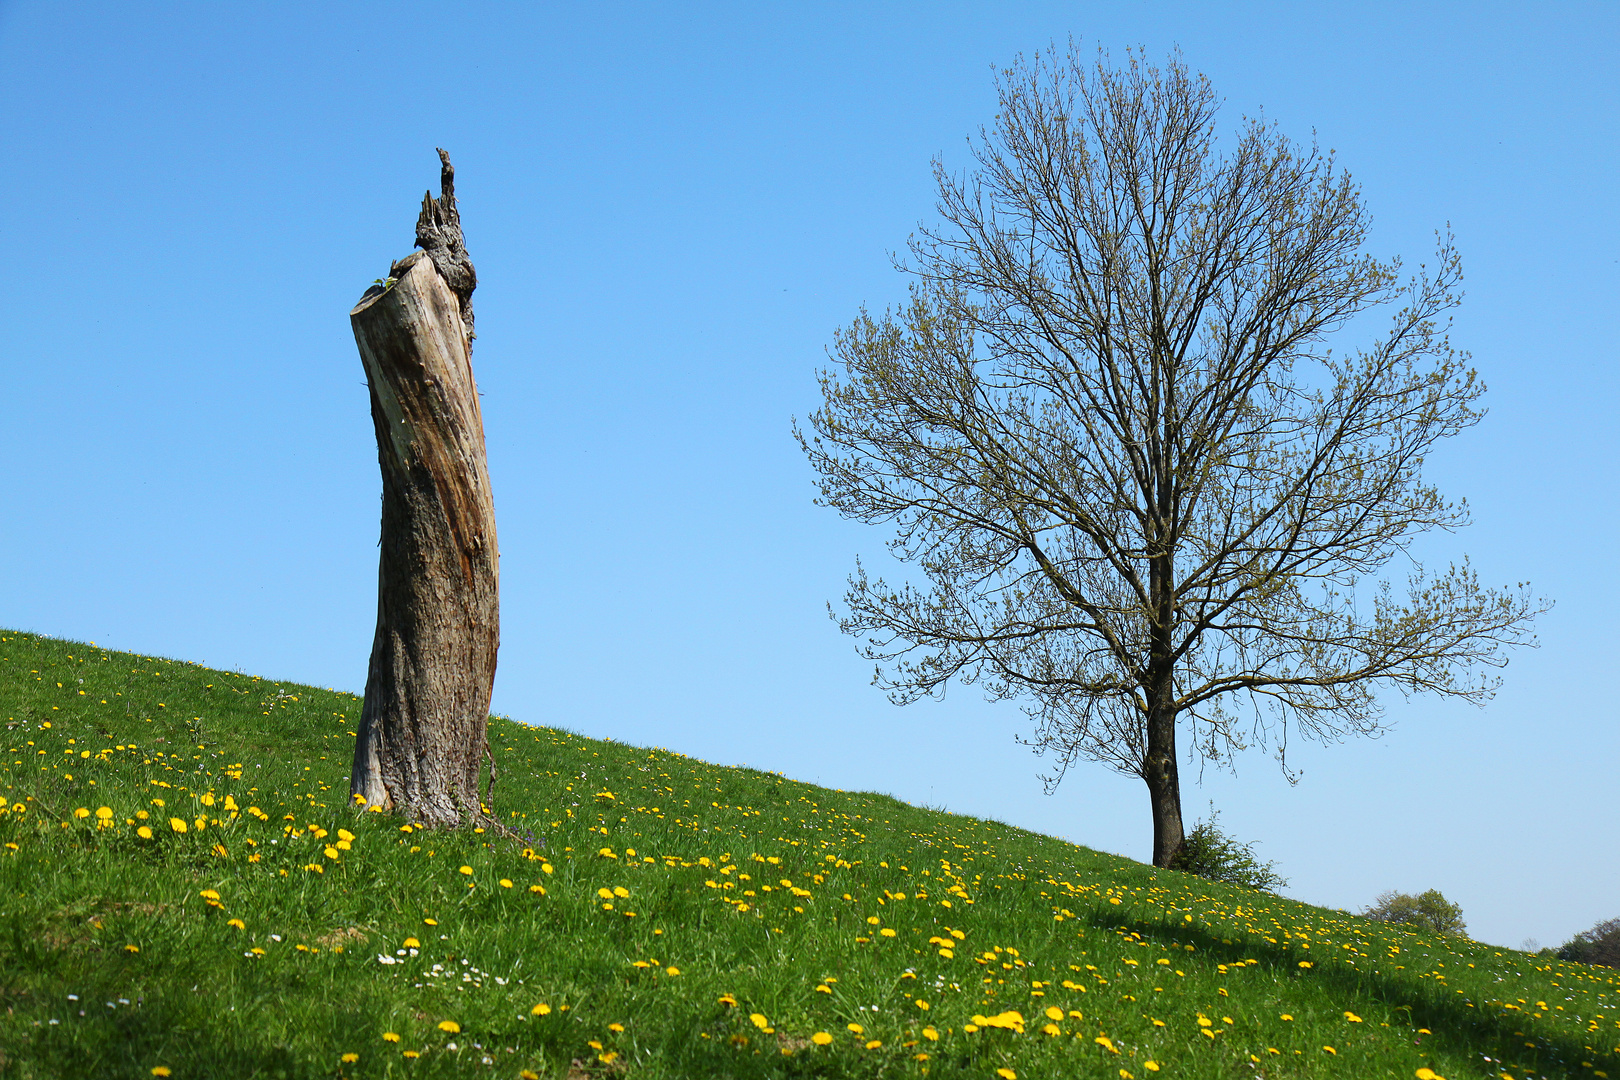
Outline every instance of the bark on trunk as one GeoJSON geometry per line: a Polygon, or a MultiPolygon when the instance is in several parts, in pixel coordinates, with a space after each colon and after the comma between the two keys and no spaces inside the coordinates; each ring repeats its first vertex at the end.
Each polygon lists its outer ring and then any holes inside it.
{"type": "Polygon", "coordinates": [[[1182,845],[1184,834],[1175,743],[1175,716],[1172,710],[1159,706],[1151,707],[1148,723],[1148,744],[1143,778],[1149,789],[1154,832],[1153,843],[1153,866],[1170,868],[1182,845]]]}
{"type": "Polygon", "coordinates": [[[1158,625],[1153,628],[1147,692],[1148,703],[1147,744],[1143,775],[1149,789],[1154,832],[1153,866],[1167,868],[1172,866],[1184,842],[1176,742],[1176,716],[1174,669],[1169,628],[1172,624],[1172,561],[1167,553],[1155,562],[1151,585],[1157,603],[1158,625]]]}
{"type": "Polygon", "coordinates": [[[351,323],[369,382],[383,488],[377,623],[351,778],[351,795],[356,805],[400,813],[417,822],[439,826],[489,820],[478,791],[482,763],[488,754],[487,721],[499,640],[498,551],[479,400],[471,366],[473,270],[462,242],[450,163],[442,150],[442,195],[425,198],[416,241],[423,249],[392,265],[389,284],[372,286],[351,313],[351,323]]]}
{"type": "MultiPolygon", "coordinates": [[[[1157,487],[1152,529],[1149,539],[1150,564],[1149,585],[1153,616],[1150,632],[1150,654],[1147,672],[1147,741],[1143,777],[1149,789],[1153,826],[1153,866],[1171,868],[1184,841],[1177,755],[1173,631],[1175,624],[1175,562],[1170,523],[1174,505],[1171,485],[1161,482],[1157,487]]],[[[1162,478],[1173,473],[1162,448],[1175,445],[1173,437],[1161,439],[1155,472],[1162,478]]],[[[1173,395],[1175,380],[1168,379],[1169,392],[1173,395]]]]}

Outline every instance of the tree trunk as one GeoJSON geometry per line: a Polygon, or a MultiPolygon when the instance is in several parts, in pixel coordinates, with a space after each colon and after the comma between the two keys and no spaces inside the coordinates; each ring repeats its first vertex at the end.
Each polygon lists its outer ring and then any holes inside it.
{"type": "MultiPolygon", "coordinates": [[[[1171,657],[1169,635],[1155,627],[1146,690],[1148,709],[1146,729],[1147,741],[1143,777],[1149,789],[1154,834],[1153,845],[1153,866],[1166,868],[1172,865],[1184,841],[1177,755],[1174,667],[1171,657]]],[[[1155,589],[1168,595],[1168,574],[1155,574],[1155,589]]],[[[1168,625],[1168,616],[1161,623],[1168,625]]]]}
{"type": "Polygon", "coordinates": [[[1143,777],[1149,789],[1153,826],[1153,866],[1170,867],[1184,842],[1184,833],[1175,742],[1175,716],[1172,710],[1156,703],[1151,706],[1147,728],[1148,744],[1143,777]]]}
{"type": "Polygon", "coordinates": [[[400,813],[413,821],[437,826],[489,820],[478,790],[481,765],[489,754],[486,729],[499,641],[498,551],[479,400],[470,361],[472,330],[470,295],[476,281],[462,242],[449,161],[442,150],[442,196],[425,198],[416,241],[425,249],[393,264],[389,283],[368,289],[350,317],[368,380],[383,486],[377,623],[351,777],[351,794],[356,805],[400,813]]]}
{"type": "MultiPolygon", "coordinates": [[[[1174,547],[1166,541],[1172,508],[1168,495],[1170,485],[1161,483],[1148,545],[1151,559],[1149,581],[1153,620],[1149,629],[1150,653],[1147,671],[1147,744],[1142,775],[1149,789],[1154,834],[1152,859],[1154,867],[1171,867],[1184,842],[1176,742],[1175,667],[1172,629],[1175,624],[1174,580],[1174,547]]],[[[1171,472],[1167,461],[1159,460],[1157,470],[1162,477],[1171,472]]],[[[1162,439],[1163,446],[1174,445],[1170,438],[1162,439]]]]}

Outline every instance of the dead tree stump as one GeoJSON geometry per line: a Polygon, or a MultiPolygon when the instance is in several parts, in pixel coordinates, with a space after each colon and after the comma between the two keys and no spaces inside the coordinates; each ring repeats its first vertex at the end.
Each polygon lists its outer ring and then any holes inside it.
{"type": "Polygon", "coordinates": [[[470,362],[473,323],[471,295],[477,281],[463,243],[449,157],[441,149],[441,196],[425,196],[417,228],[417,251],[393,264],[387,281],[368,290],[349,315],[369,385],[383,486],[377,623],[351,776],[351,797],[355,805],[399,813],[416,823],[441,826],[490,821],[478,789],[482,763],[489,758],[492,785],[495,767],[487,742],[487,722],[499,641],[498,550],[479,398],[470,362]]]}

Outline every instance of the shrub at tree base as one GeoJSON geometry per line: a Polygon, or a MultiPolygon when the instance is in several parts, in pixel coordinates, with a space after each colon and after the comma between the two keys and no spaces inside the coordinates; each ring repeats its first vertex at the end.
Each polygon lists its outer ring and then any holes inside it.
{"type": "Polygon", "coordinates": [[[1198,823],[1186,836],[1172,864],[1172,868],[1212,880],[1264,891],[1274,891],[1287,885],[1287,881],[1275,872],[1274,863],[1261,863],[1253,852],[1253,844],[1243,844],[1218,829],[1218,812],[1212,812],[1208,821],[1198,823]]]}
{"type": "Polygon", "coordinates": [[[1620,917],[1600,922],[1588,930],[1578,934],[1556,952],[1557,957],[1562,960],[1616,968],[1620,968],[1620,917]]]}
{"type": "Polygon", "coordinates": [[[1466,926],[1460,905],[1450,902],[1437,890],[1432,889],[1416,896],[1391,890],[1379,896],[1373,905],[1363,912],[1364,916],[1387,922],[1403,924],[1429,932],[1466,935],[1466,926]]]}

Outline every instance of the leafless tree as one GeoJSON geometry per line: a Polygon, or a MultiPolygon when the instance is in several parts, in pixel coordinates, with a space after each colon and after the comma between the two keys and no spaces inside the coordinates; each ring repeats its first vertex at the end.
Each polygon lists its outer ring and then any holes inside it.
{"type": "Polygon", "coordinates": [[[1358,189],[1328,153],[1290,141],[1264,120],[1245,119],[1227,149],[1216,142],[1217,95],[1175,55],[1160,69],[1132,55],[1123,67],[1081,59],[1073,45],[1000,73],[998,119],[972,143],[975,168],[959,176],[935,160],[940,225],[920,229],[900,267],[915,276],[908,305],[878,318],[864,313],[835,338],[835,370],[821,373],[823,404],[796,433],[818,475],[821,502],[856,520],[893,526],[892,553],[922,570],[911,583],[887,584],[856,564],[841,628],[857,637],[898,704],[941,693],[950,680],[980,684],[992,699],[1022,698],[1035,723],[1032,743],[1056,759],[1052,784],[1080,757],[1144,779],[1152,806],[1154,865],[1171,865],[1183,840],[1177,748],[1218,761],[1252,744],[1276,748],[1281,763],[1291,733],[1326,741],[1382,730],[1379,686],[1486,701],[1511,645],[1533,644],[1532,619],[1547,607],[1523,585],[1501,592],[1482,587],[1467,562],[1430,571],[1412,556],[1415,537],[1467,524],[1467,504],[1447,501],[1422,475],[1431,448],[1481,419],[1481,382],[1448,340],[1445,314],[1459,302],[1460,262],[1444,236],[1435,263],[1412,274],[1364,252],[1368,220],[1358,189]],[[1344,335],[1364,343],[1348,353],[1326,347],[1344,335]]]}

